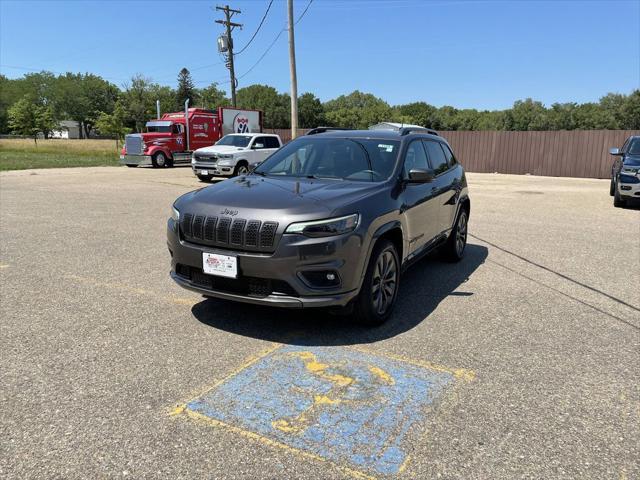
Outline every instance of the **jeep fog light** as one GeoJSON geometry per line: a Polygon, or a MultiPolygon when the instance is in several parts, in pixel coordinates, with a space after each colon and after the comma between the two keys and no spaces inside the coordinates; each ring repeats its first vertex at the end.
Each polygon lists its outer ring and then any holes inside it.
{"type": "Polygon", "coordinates": [[[323,220],[315,221],[294,223],[289,225],[284,233],[296,233],[311,237],[322,237],[339,235],[353,231],[357,228],[359,221],[359,214],[353,214],[347,216],[323,220]]]}

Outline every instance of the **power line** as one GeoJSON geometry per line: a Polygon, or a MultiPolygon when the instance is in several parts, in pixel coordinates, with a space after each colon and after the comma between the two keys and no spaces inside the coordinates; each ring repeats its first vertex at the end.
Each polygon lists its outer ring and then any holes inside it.
{"type": "Polygon", "coordinates": [[[237,78],[242,78],[249,74],[262,60],[274,46],[282,34],[282,33],[286,31],[286,29],[282,29],[278,34],[273,41],[258,60],[256,61],[252,67],[251,67],[244,73],[240,76],[237,78]]]}
{"type": "Polygon", "coordinates": [[[256,30],[251,38],[248,42],[241,50],[234,54],[236,56],[240,54],[246,50],[255,38],[258,33],[260,30],[267,16],[272,5],[274,0],[270,0],[270,1],[264,14],[256,30]]]}
{"type": "Polygon", "coordinates": [[[307,5],[302,13],[295,22],[294,25],[297,25],[298,22],[300,22],[313,2],[313,0],[309,0],[309,1],[307,5]]]}
{"type": "MultiPolygon", "coordinates": [[[[239,80],[247,75],[260,63],[273,47],[281,36],[283,32],[287,31],[286,27],[280,30],[273,41],[257,61],[248,70],[238,77],[239,80]]],[[[313,0],[309,0],[308,4],[304,10],[295,22],[294,25],[301,21],[304,16],[312,3],[313,3],[313,0]]]]}

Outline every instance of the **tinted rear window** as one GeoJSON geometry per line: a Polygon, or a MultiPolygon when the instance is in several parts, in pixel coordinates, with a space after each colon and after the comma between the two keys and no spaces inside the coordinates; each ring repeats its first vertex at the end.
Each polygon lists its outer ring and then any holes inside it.
{"type": "Polygon", "coordinates": [[[435,175],[437,175],[447,170],[448,168],[448,163],[443,151],[441,147],[439,142],[427,140],[423,142],[427,151],[428,156],[430,163],[435,175]]]}

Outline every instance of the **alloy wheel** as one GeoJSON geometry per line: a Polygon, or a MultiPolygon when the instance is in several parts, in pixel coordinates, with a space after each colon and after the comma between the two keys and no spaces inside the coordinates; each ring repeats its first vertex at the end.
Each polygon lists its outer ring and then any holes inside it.
{"type": "Polygon", "coordinates": [[[378,257],[372,279],[372,298],[374,309],[378,315],[384,315],[393,303],[397,286],[398,270],[395,257],[388,249],[378,257]]]}
{"type": "Polygon", "coordinates": [[[466,245],[467,237],[467,216],[465,211],[462,211],[459,218],[457,227],[456,232],[455,247],[457,255],[461,257],[463,252],[466,245]]]}

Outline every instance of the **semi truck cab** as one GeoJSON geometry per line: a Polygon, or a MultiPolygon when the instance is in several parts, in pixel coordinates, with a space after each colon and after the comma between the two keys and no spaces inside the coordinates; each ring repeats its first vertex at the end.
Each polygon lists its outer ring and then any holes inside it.
{"type": "Polygon", "coordinates": [[[194,150],[212,145],[227,133],[233,133],[237,131],[260,132],[262,128],[262,112],[250,110],[241,110],[221,107],[216,111],[197,108],[188,108],[183,112],[165,113],[161,118],[147,122],[145,132],[126,135],[124,147],[120,155],[120,162],[130,167],[135,167],[141,165],[150,165],[154,167],[169,167],[179,163],[190,163],[194,150]]]}

